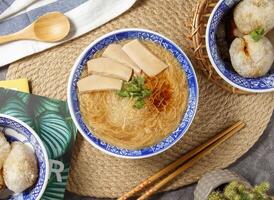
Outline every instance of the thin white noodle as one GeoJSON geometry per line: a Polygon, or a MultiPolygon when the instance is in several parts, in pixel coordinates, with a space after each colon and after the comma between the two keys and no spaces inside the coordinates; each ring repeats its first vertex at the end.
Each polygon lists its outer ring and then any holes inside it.
{"type": "MultiPolygon", "coordinates": [[[[146,77],[146,84],[153,92],[150,98],[146,99],[145,107],[141,109],[137,109],[133,108],[134,100],[127,98],[121,98],[113,91],[96,92],[79,95],[80,109],[84,120],[96,136],[109,143],[119,147],[131,149],[138,149],[156,144],[167,136],[176,129],[180,122],[187,105],[188,93],[187,84],[185,75],[180,68],[180,65],[176,59],[167,51],[160,46],[147,41],[143,43],[157,56],[169,65],[168,69],[153,78],[146,77]]],[[[100,53],[95,56],[100,56],[100,53]]]]}

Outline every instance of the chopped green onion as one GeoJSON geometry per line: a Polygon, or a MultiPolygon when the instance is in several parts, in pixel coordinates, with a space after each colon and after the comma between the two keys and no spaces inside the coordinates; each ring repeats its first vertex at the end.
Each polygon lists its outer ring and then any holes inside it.
{"type": "Polygon", "coordinates": [[[149,97],[151,95],[151,91],[148,89],[146,89],[142,91],[143,98],[144,97],[149,97]]]}
{"type": "Polygon", "coordinates": [[[126,89],[128,90],[126,91],[133,92],[137,92],[141,91],[141,88],[136,85],[135,85],[131,83],[132,84],[128,84],[126,89]]]}
{"type": "Polygon", "coordinates": [[[130,97],[130,95],[127,91],[123,90],[122,90],[117,93],[120,97],[130,97]]]}
{"type": "Polygon", "coordinates": [[[136,77],[132,78],[132,80],[128,82],[124,82],[123,85],[122,89],[116,94],[121,97],[131,97],[135,99],[136,100],[134,106],[134,108],[140,109],[144,107],[145,103],[144,99],[150,96],[152,93],[150,89],[146,88],[145,84],[145,80],[144,77],[138,76],[140,77],[136,77]]]}
{"type": "Polygon", "coordinates": [[[135,81],[139,86],[144,86],[145,82],[145,79],[142,77],[137,77],[136,76],[135,81]]]}
{"type": "Polygon", "coordinates": [[[139,109],[143,108],[145,103],[144,100],[137,100],[134,105],[135,108],[139,109]]]}
{"type": "Polygon", "coordinates": [[[255,42],[258,42],[263,36],[265,32],[264,28],[259,28],[255,29],[252,33],[251,31],[250,35],[255,42]]]}
{"type": "Polygon", "coordinates": [[[142,93],[138,92],[132,92],[131,91],[130,96],[135,97],[142,97],[142,93]]]}

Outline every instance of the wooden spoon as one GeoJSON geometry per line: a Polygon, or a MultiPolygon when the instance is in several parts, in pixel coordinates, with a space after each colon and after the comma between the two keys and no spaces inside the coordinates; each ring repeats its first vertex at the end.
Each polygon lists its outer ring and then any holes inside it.
{"type": "Polygon", "coordinates": [[[44,15],[35,20],[34,22],[22,30],[18,32],[9,35],[1,36],[0,37],[0,44],[23,39],[34,40],[46,42],[56,42],[61,40],[67,36],[70,30],[70,24],[69,20],[64,14],[57,12],[52,12],[44,15]]]}

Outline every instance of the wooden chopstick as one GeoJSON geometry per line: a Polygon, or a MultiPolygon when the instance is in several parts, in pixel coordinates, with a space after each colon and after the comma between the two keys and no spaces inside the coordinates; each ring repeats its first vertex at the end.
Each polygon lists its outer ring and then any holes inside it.
{"type": "Polygon", "coordinates": [[[172,171],[173,171],[178,167],[184,163],[189,160],[187,163],[178,169],[179,171],[177,172],[177,170],[164,179],[149,190],[142,196],[138,199],[144,199],[148,197],[156,191],[175,177],[179,174],[181,173],[190,167],[198,161],[201,157],[205,156],[205,152],[201,152],[204,150],[211,145],[212,145],[206,152],[206,154],[210,152],[213,148],[215,148],[221,143],[233,135],[238,131],[244,127],[246,125],[241,121],[239,121],[232,126],[210,139],[205,143],[197,147],[185,154],[177,160],[174,162],[170,164],[147,179],[142,182],[130,191],[126,193],[117,200],[125,200],[132,196],[161,177],[172,171]],[[198,153],[198,157],[194,160],[193,156],[197,155],[198,153]],[[214,145],[215,141],[217,143],[214,145]],[[191,160],[188,159],[192,158],[191,160]]]}
{"type": "Polygon", "coordinates": [[[185,171],[191,167],[196,163],[202,158],[207,155],[213,150],[217,148],[218,146],[231,137],[237,132],[242,129],[245,125],[246,124],[241,124],[240,126],[234,129],[230,132],[205,149],[204,150],[193,157],[185,163],[175,171],[162,180],[146,192],[137,200],[145,200],[157,191],[163,186],[172,180],[180,174],[185,171]]]}

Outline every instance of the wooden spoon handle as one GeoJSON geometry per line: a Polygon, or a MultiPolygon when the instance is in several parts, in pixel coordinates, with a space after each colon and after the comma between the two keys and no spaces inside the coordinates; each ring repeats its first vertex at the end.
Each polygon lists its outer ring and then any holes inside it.
{"type": "Polygon", "coordinates": [[[14,33],[7,35],[0,36],[0,44],[2,44],[14,41],[25,39],[35,39],[34,35],[32,31],[32,25],[31,25],[27,27],[15,33],[14,33]]]}
{"type": "Polygon", "coordinates": [[[0,44],[8,43],[9,42],[18,40],[19,38],[17,34],[12,34],[8,35],[0,36],[0,44]]]}

